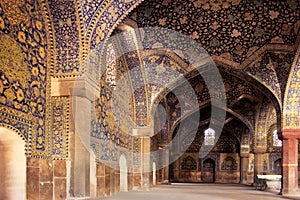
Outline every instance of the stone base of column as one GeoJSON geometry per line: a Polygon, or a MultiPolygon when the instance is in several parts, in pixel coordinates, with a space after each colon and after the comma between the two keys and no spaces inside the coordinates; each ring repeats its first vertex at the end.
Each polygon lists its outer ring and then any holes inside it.
{"type": "Polygon", "coordinates": [[[244,184],[244,185],[248,184],[247,176],[249,159],[249,154],[241,154],[241,168],[240,173],[241,171],[240,176],[240,184],[244,184]]]}
{"type": "Polygon", "coordinates": [[[285,193],[287,194],[280,192],[280,196],[281,194],[284,198],[285,197],[289,199],[300,200],[300,194],[298,193],[285,193]]]}
{"type": "Polygon", "coordinates": [[[263,174],[264,171],[263,166],[264,161],[263,158],[265,151],[265,149],[262,149],[258,147],[255,147],[258,149],[255,149],[254,160],[254,185],[256,185],[258,180],[257,177],[257,175],[263,174]]]}
{"type": "Polygon", "coordinates": [[[150,181],[150,174],[149,172],[147,173],[142,173],[142,182],[141,189],[144,191],[149,191],[150,189],[150,184],[151,186],[150,181]]]}

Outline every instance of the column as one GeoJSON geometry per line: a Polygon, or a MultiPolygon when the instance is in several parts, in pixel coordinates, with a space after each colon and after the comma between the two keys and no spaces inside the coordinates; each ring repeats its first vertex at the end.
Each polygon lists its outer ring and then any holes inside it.
{"type": "Polygon", "coordinates": [[[86,77],[79,78],[51,78],[51,97],[59,97],[61,96],[70,98],[70,122],[69,145],[69,158],[66,162],[66,199],[89,198],[90,196],[90,155],[89,151],[90,145],[90,136],[91,110],[92,103],[96,95],[96,82],[86,77]]]}
{"type": "Polygon", "coordinates": [[[92,152],[90,152],[90,197],[92,198],[96,198],[97,192],[97,173],[96,158],[95,154],[92,152]]]}
{"type": "Polygon", "coordinates": [[[254,152],[254,181],[256,184],[256,179],[258,174],[263,174],[264,170],[263,165],[264,161],[263,158],[264,154],[266,151],[265,147],[255,147],[254,152]]]}
{"type": "MultiPolygon", "coordinates": [[[[151,169],[152,167],[150,162],[151,160],[150,156],[151,150],[151,142],[150,138],[153,134],[153,128],[151,127],[141,127],[139,128],[133,129],[133,135],[140,138],[141,144],[141,158],[140,169],[138,170],[140,173],[140,186],[142,190],[149,190],[151,185],[150,181],[150,173],[152,173],[151,169]]],[[[138,174],[135,173],[134,176],[136,177],[135,180],[139,180],[137,179],[138,174]]]]}
{"type": "Polygon", "coordinates": [[[180,164],[179,159],[177,159],[174,164],[174,179],[175,181],[179,181],[180,166],[180,164]]]}
{"type": "Polygon", "coordinates": [[[241,154],[241,167],[240,182],[242,184],[248,184],[247,177],[248,168],[249,162],[249,155],[248,153],[246,154],[241,154]]]}
{"type": "Polygon", "coordinates": [[[73,105],[72,109],[74,120],[73,118],[73,123],[70,129],[70,158],[71,164],[69,169],[70,171],[70,187],[68,197],[68,199],[75,199],[78,197],[89,197],[90,193],[90,163],[89,142],[90,141],[89,134],[90,132],[91,104],[88,98],[77,96],[73,96],[73,105]]]}
{"type": "Polygon", "coordinates": [[[164,172],[163,177],[163,182],[164,184],[168,184],[169,182],[169,151],[165,151],[164,156],[164,162],[163,162],[165,166],[163,169],[163,174],[164,172]]]}
{"type": "Polygon", "coordinates": [[[283,164],[282,165],[282,187],[281,191],[282,195],[288,196],[299,195],[298,192],[298,139],[300,135],[300,129],[295,130],[291,129],[287,129],[282,131],[284,132],[282,134],[283,138],[282,159],[283,164]]]}
{"type": "Polygon", "coordinates": [[[53,172],[54,179],[54,191],[53,196],[54,194],[54,200],[65,200],[66,198],[66,176],[67,178],[66,169],[66,161],[64,160],[54,160],[53,163],[54,167],[53,165],[54,173],[53,172]]]}
{"type": "Polygon", "coordinates": [[[150,141],[150,137],[143,137],[141,141],[142,143],[142,175],[141,173],[142,177],[141,178],[142,184],[141,186],[143,190],[149,190],[150,188],[151,183],[149,182],[151,181],[150,178],[151,169],[150,162],[150,141]]]}

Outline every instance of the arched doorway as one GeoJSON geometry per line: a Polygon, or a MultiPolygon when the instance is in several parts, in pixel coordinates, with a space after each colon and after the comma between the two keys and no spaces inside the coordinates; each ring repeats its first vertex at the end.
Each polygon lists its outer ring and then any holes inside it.
{"type": "Polygon", "coordinates": [[[0,158],[1,162],[0,169],[0,199],[5,199],[12,200],[16,199],[21,200],[26,200],[26,160],[25,151],[24,146],[25,148],[25,143],[15,132],[5,128],[0,127],[0,158]]]}
{"type": "Polygon", "coordinates": [[[123,191],[124,192],[128,191],[128,172],[127,163],[126,159],[124,155],[121,155],[120,158],[119,162],[120,166],[120,191],[123,191]]]}
{"type": "Polygon", "coordinates": [[[213,159],[209,158],[207,158],[207,159],[203,161],[202,179],[203,182],[214,183],[215,181],[215,161],[213,159]]]}

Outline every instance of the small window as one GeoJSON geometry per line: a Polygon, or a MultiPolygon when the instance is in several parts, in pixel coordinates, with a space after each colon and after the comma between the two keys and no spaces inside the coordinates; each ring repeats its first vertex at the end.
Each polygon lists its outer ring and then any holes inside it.
{"type": "Polygon", "coordinates": [[[282,142],[283,141],[279,140],[277,130],[274,130],[273,133],[273,146],[277,147],[281,147],[282,146],[282,142]]]}
{"type": "Polygon", "coordinates": [[[203,133],[205,133],[204,144],[205,145],[215,145],[215,131],[213,129],[209,128],[203,133]]]}

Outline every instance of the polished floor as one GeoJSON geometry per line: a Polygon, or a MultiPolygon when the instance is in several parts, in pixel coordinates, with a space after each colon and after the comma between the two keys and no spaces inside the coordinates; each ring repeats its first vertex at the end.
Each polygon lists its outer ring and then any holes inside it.
{"type": "Polygon", "coordinates": [[[261,191],[257,190],[253,187],[251,187],[235,184],[174,184],[170,185],[161,185],[153,187],[150,191],[119,192],[116,196],[103,198],[103,200],[271,200],[284,199],[282,196],[278,195],[279,190],[269,191],[261,191]]]}

